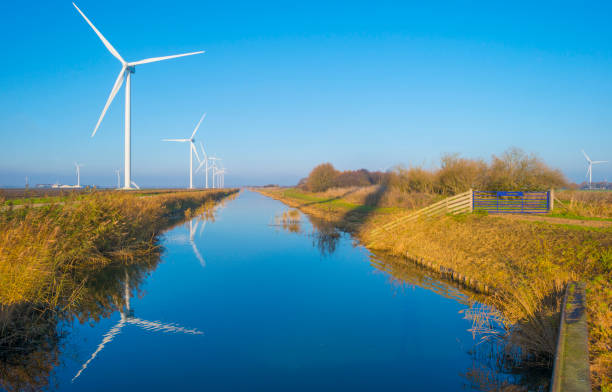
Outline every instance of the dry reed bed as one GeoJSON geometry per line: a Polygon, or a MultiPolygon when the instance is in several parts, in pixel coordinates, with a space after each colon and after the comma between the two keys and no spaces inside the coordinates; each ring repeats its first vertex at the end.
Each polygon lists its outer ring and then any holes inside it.
{"type": "Polygon", "coordinates": [[[73,197],[64,204],[51,204],[38,208],[11,209],[0,212],[0,304],[7,305],[24,302],[33,302],[52,308],[62,304],[70,304],[78,294],[78,283],[73,278],[80,268],[95,270],[118,260],[128,261],[139,255],[155,251],[157,234],[177,220],[236,191],[229,191],[167,192],[145,197],[140,193],[118,192],[93,192],[85,196],[73,197]]]}
{"type": "Polygon", "coordinates": [[[612,219],[612,191],[595,191],[573,190],[556,191],[556,197],[562,202],[562,206],[557,206],[556,210],[567,212],[573,215],[587,217],[612,219]]]}
{"type": "MultiPolygon", "coordinates": [[[[456,271],[492,289],[487,301],[502,313],[502,319],[512,330],[511,339],[545,362],[554,351],[561,294],[564,284],[570,280],[581,279],[587,281],[591,368],[594,386],[601,391],[612,386],[612,229],[588,229],[571,226],[503,219],[498,217],[474,214],[464,216],[414,221],[396,230],[377,235],[371,234],[374,229],[401,216],[405,211],[379,213],[375,210],[368,214],[360,215],[364,220],[359,221],[345,204],[328,202],[310,202],[286,196],[295,192],[277,188],[258,190],[314,216],[332,221],[337,227],[352,233],[371,249],[409,257],[422,263],[456,271]]],[[[599,207],[601,195],[591,205],[588,199],[594,196],[579,194],[582,202],[594,213],[600,214],[610,206],[599,207]]],[[[310,198],[319,197],[322,201],[331,196],[342,196],[342,190],[338,189],[324,194],[307,194],[310,198]]]]}

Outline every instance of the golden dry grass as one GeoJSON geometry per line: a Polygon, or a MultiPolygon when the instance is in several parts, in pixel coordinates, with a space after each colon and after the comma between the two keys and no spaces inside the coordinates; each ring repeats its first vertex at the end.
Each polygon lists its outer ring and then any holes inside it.
{"type": "Polygon", "coordinates": [[[563,190],[556,193],[556,197],[561,201],[561,205],[555,208],[563,213],[566,212],[573,215],[588,217],[612,219],[612,191],[596,191],[574,190],[563,190]]]}
{"type": "Polygon", "coordinates": [[[187,192],[158,193],[144,197],[142,193],[118,192],[93,192],[85,196],[74,197],[63,204],[51,204],[37,208],[6,209],[0,212],[0,303],[7,305],[24,302],[34,302],[43,304],[51,308],[71,302],[71,297],[78,295],[79,282],[75,282],[72,276],[77,268],[98,269],[118,259],[128,260],[136,256],[155,250],[156,235],[175,220],[202,206],[226,196],[228,191],[187,192]]]}

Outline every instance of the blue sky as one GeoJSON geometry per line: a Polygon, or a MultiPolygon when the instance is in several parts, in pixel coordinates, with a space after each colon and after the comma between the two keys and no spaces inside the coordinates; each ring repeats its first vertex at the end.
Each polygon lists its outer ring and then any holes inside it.
{"type": "MultiPolygon", "coordinates": [[[[330,161],[339,169],[379,169],[398,164],[433,166],[446,151],[487,159],[513,145],[535,153],[575,181],[582,181],[587,168],[579,150],[583,148],[595,159],[612,159],[612,26],[609,22],[612,6],[605,2],[425,2],[303,2],[109,1],[79,0],[77,4],[127,61],[206,49],[206,54],[140,66],[132,78],[133,179],[143,186],[186,186],[188,179],[188,151],[186,145],[160,142],[163,137],[188,137],[203,112],[209,113],[197,135],[211,153],[223,158],[229,171],[225,184],[294,183],[319,162],[330,161]]],[[[109,185],[116,183],[114,169],[123,167],[123,90],[118,94],[93,140],[90,136],[121,65],[111,56],[69,1],[0,2],[0,185],[23,185],[26,174],[32,183],[75,183],[73,161],[83,162],[82,182],[109,185]]],[[[612,179],[612,163],[595,167],[594,180],[612,179]]]]}

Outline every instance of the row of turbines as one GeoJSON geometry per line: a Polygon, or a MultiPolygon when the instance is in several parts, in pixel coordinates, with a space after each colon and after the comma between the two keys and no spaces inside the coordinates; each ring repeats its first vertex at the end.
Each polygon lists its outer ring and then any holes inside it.
{"type": "MultiPolygon", "coordinates": [[[[123,189],[139,188],[131,177],[131,74],[135,73],[136,66],[149,63],[204,53],[204,51],[200,51],[160,57],[149,58],[133,62],[127,62],[85,15],[76,4],[72,4],[96,34],[110,53],[121,63],[121,69],[112,88],[109,96],[92,133],[91,137],[94,137],[109,107],[118,92],[125,82],[125,127],[124,150],[124,168],[123,189]]],[[[195,144],[195,135],[206,114],[204,114],[189,139],[164,139],[164,141],[189,142],[190,149],[189,188],[193,189],[193,157],[191,153],[195,152],[199,165],[196,171],[203,171],[205,176],[205,187],[209,188],[209,172],[212,177],[212,187],[224,187],[224,176],[227,171],[220,165],[220,158],[208,157],[201,142],[200,147],[203,154],[203,161],[199,158],[195,144]]],[[[121,180],[119,171],[117,170],[118,188],[121,188],[120,184],[121,180]]],[[[80,170],[77,165],[77,172],[80,170]]]]}
{"type": "Polygon", "coordinates": [[[204,113],[189,138],[185,139],[162,139],[162,141],[169,142],[173,142],[188,143],[189,147],[189,188],[193,189],[194,186],[193,181],[194,174],[193,165],[193,156],[195,155],[200,165],[196,169],[196,173],[203,171],[205,179],[205,187],[209,189],[209,172],[211,172],[212,178],[212,188],[223,187],[224,185],[224,176],[226,171],[220,164],[221,158],[214,157],[209,157],[206,153],[203,144],[199,142],[200,149],[202,153],[203,159],[200,159],[195,143],[195,136],[202,122],[206,116],[206,113],[204,113]]]}

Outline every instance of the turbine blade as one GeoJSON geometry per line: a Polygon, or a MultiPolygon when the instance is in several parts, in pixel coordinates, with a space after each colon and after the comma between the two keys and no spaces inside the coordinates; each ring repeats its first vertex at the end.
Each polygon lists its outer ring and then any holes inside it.
{"type": "Polygon", "coordinates": [[[588,162],[591,162],[591,160],[585,152],[586,151],[582,150],[583,155],[584,155],[588,162]]]}
{"type": "Polygon", "coordinates": [[[95,358],[98,354],[104,348],[106,344],[110,343],[114,338],[121,330],[121,328],[125,325],[125,321],[122,315],[119,322],[114,326],[104,335],[102,340],[90,357],[81,367],[80,369],[72,379],[73,383],[95,358]]]}
{"type": "Polygon", "coordinates": [[[135,188],[139,190],[141,188],[133,181],[131,181],[131,185],[135,187],[135,188]]]}
{"type": "Polygon", "coordinates": [[[190,138],[191,139],[193,139],[199,127],[206,115],[206,113],[205,112],[196,126],[190,138]]]}
{"type": "Polygon", "coordinates": [[[590,163],[594,164],[607,163],[608,163],[608,161],[593,161],[590,163]]]}
{"type": "Polygon", "coordinates": [[[124,79],[123,77],[127,67],[123,66],[117,78],[109,96],[102,112],[96,125],[91,137],[94,137],[100,125],[102,120],[104,117],[107,110],[123,83],[124,79]]]}
{"type": "Polygon", "coordinates": [[[187,142],[191,140],[187,139],[161,139],[162,141],[171,142],[187,142]]]}
{"type": "Polygon", "coordinates": [[[113,56],[117,58],[121,63],[125,65],[126,63],[123,59],[115,49],[92,23],[85,15],[76,5],[73,1],[73,5],[102,41],[105,46],[113,56]]]}
{"type": "Polygon", "coordinates": [[[202,142],[199,142],[200,148],[202,152],[204,159],[207,159],[207,155],[206,155],[202,142]]]}
{"type": "Polygon", "coordinates": [[[201,161],[199,165],[196,169],[196,172],[199,172],[202,168],[206,162],[205,163],[205,159],[201,160],[201,161]]]}
{"type": "Polygon", "coordinates": [[[151,321],[139,319],[139,318],[130,317],[125,320],[129,323],[140,327],[146,330],[153,331],[159,331],[165,333],[182,333],[194,335],[201,335],[204,333],[196,329],[190,329],[184,328],[176,324],[171,323],[169,324],[165,324],[158,321],[151,321]]]}
{"type": "Polygon", "coordinates": [[[175,58],[193,55],[197,54],[204,53],[204,51],[197,51],[199,52],[194,52],[176,55],[166,56],[162,57],[158,57],[145,59],[130,63],[128,64],[131,66],[139,65],[148,63],[161,61],[175,58]]]}
{"type": "Polygon", "coordinates": [[[195,154],[198,160],[198,162],[201,162],[201,159],[200,159],[196,148],[194,143],[191,140],[191,148],[195,154]]]}

